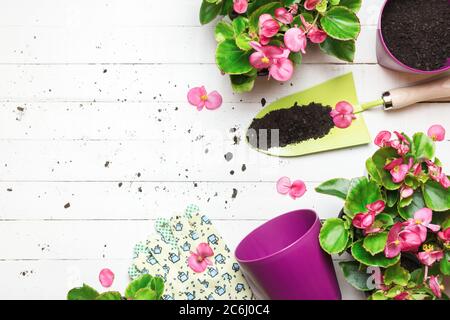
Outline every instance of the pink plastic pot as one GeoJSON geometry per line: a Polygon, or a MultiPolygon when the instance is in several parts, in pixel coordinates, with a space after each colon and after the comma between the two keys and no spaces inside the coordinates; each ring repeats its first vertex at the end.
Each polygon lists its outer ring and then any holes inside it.
{"type": "Polygon", "coordinates": [[[243,239],[236,249],[235,255],[247,279],[258,296],[265,299],[282,300],[341,300],[341,295],[331,257],[321,249],[318,238],[321,226],[320,220],[315,212],[311,210],[297,210],[282,215],[267,222],[256,229],[243,239]]]}
{"type": "Polygon", "coordinates": [[[446,71],[450,69],[450,61],[447,62],[447,65],[439,69],[431,71],[426,71],[413,68],[406,65],[397,59],[389,50],[384,40],[382,33],[382,18],[384,9],[387,3],[395,0],[386,0],[383,5],[381,11],[379,18],[378,25],[376,47],[376,51],[378,63],[383,66],[389,69],[397,71],[418,74],[429,74],[429,75],[441,73],[446,71]]]}

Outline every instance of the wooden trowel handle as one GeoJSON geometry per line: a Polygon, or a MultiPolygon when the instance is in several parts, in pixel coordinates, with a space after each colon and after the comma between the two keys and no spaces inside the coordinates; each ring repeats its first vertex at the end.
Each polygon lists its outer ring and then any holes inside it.
{"type": "Polygon", "coordinates": [[[450,76],[446,76],[429,82],[409,87],[393,89],[384,93],[383,94],[384,106],[385,110],[391,110],[403,108],[419,102],[432,101],[445,101],[446,99],[450,100],[450,76]]]}

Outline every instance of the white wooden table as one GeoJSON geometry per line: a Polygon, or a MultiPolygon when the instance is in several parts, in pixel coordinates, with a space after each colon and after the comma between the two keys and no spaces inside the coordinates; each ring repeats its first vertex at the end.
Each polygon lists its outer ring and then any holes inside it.
{"type": "MultiPolygon", "coordinates": [[[[114,288],[122,290],[128,281],[127,272],[134,243],[145,238],[152,230],[152,219],[182,211],[188,203],[196,203],[212,218],[232,248],[254,227],[279,214],[298,208],[313,208],[324,218],[336,216],[342,204],[338,200],[315,193],[313,188],[323,180],[335,177],[352,177],[364,174],[364,160],[376,149],[371,145],[291,159],[280,159],[253,152],[243,141],[235,144],[234,137],[243,135],[242,131],[261,108],[261,98],[270,101],[350,71],[354,73],[360,101],[375,99],[386,89],[412,83],[424,78],[390,71],[377,65],[374,49],[377,17],[381,0],[366,0],[359,15],[363,24],[354,64],[347,64],[310,50],[290,83],[282,85],[261,80],[251,94],[232,94],[227,77],[222,77],[214,63],[213,24],[201,27],[198,22],[199,0],[154,1],[150,0],[38,0],[2,0],[0,4],[0,234],[0,298],[49,298],[64,299],[68,289],[84,281],[99,286],[97,278],[100,268],[109,267],[117,274],[114,288]],[[215,112],[198,112],[186,102],[187,88],[203,84],[224,94],[224,105],[215,112]],[[308,191],[304,197],[295,201],[276,194],[275,181],[284,175],[307,182],[308,191]],[[228,151],[234,155],[229,162],[223,158],[228,151]]],[[[375,110],[364,115],[373,136],[380,130],[425,131],[431,124],[440,123],[450,129],[450,103],[424,103],[393,114],[375,110]]],[[[450,142],[439,143],[439,156],[450,170],[450,142]]],[[[344,298],[362,298],[340,278],[344,298]]]]}

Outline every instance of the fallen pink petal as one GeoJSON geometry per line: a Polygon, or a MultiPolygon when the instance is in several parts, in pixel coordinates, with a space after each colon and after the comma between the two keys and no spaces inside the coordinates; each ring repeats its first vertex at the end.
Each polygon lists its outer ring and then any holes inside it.
{"type": "Polygon", "coordinates": [[[105,268],[101,270],[99,274],[99,281],[102,286],[106,288],[107,288],[111,287],[114,281],[115,276],[113,272],[109,269],[107,268],[105,268]]]}
{"type": "Polygon", "coordinates": [[[295,181],[291,183],[291,180],[287,177],[281,177],[277,182],[277,192],[284,195],[290,194],[288,195],[294,200],[303,196],[307,190],[304,182],[300,180],[295,180],[295,181]]]}
{"type": "Polygon", "coordinates": [[[222,105],[222,97],[217,91],[213,91],[208,94],[204,86],[199,87],[195,87],[189,90],[187,97],[189,103],[194,106],[200,111],[205,107],[210,110],[214,110],[218,108],[222,105]]]}
{"type": "Polygon", "coordinates": [[[445,134],[446,132],[444,127],[440,125],[434,125],[430,127],[427,132],[428,136],[434,140],[435,141],[443,141],[445,138],[445,134]]]}
{"type": "Polygon", "coordinates": [[[336,127],[339,128],[343,129],[348,128],[356,117],[353,112],[353,107],[351,104],[346,101],[341,101],[336,104],[336,105],[334,109],[330,112],[330,116],[331,116],[336,127]]]}

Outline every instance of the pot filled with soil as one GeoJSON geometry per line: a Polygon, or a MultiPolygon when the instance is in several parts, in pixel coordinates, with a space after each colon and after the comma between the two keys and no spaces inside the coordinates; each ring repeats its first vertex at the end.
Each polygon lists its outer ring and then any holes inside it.
{"type": "Polygon", "coordinates": [[[382,8],[378,25],[377,42],[377,57],[379,64],[390,69],[405,72],[421,74],[436,74],[450,69],[450,2],[446,0],[387,0],[382,8]]]}

